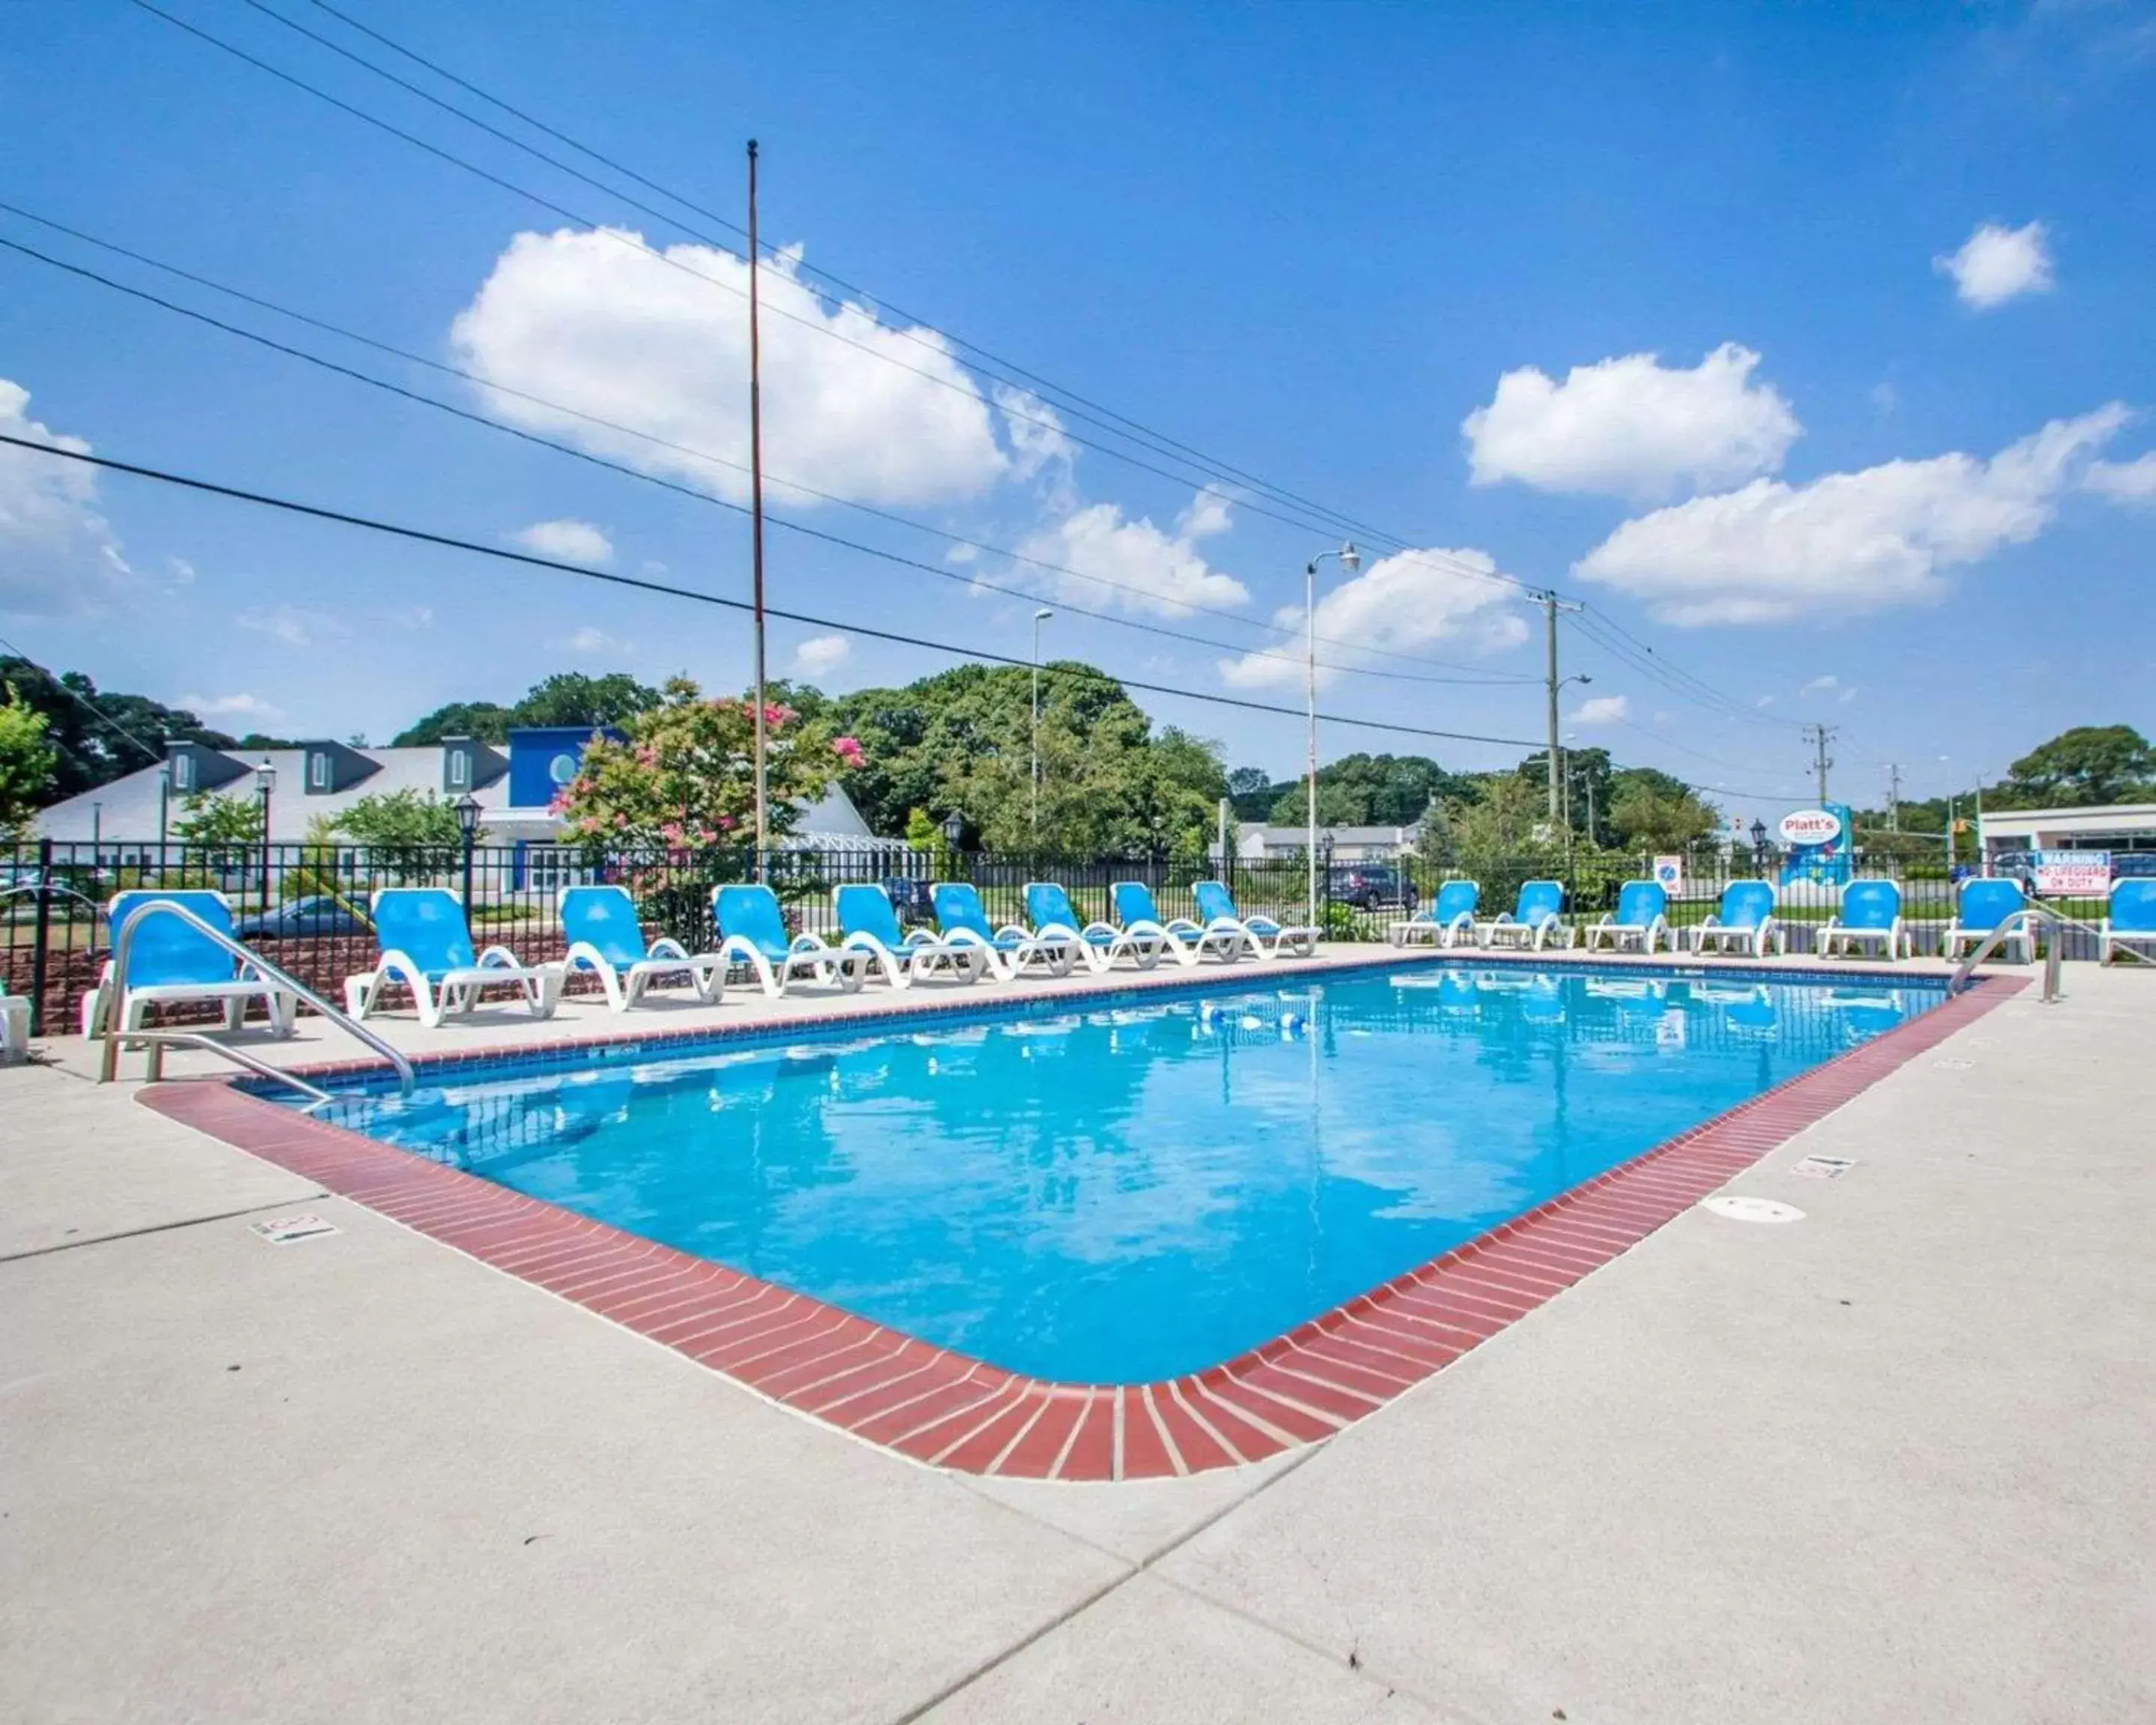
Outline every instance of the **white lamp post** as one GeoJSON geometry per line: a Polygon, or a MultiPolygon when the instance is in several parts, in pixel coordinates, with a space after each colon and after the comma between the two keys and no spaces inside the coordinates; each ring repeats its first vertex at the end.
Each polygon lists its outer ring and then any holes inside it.
{"type": "Polygon", "coordinates": [[[1038,849],[1039,796],[1040,783],[1040,765],[1038,736],[1040,710],[1040,630],[1042,624],[1055,616],[1051,608],[1038,608],[1033,615],[1033,644],[1031,681],[1030,775],[1031,797],[1030,824],[1034,850],[1038,849]]]}
{"type": "Polygon", "coordinates": [[[1309,562],[1306,569],[1306,691],[1307,738],[1306,925],[1316,927],[1317,896],[1317,744],[1315,581],[1319,563],[1329,557],[1337,558],[1343,572],[1352,576],[1359,570],[1361,557],[1352,541],[1334,551],[1323,552],[1309,562]]]}

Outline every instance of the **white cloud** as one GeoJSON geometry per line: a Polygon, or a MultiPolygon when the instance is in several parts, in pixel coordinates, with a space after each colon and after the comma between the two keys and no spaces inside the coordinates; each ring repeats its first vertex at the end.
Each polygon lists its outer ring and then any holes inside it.
{"type": "Polygon", "coordinates": [[[793,656],[794,665],[803,675],[814,676],[827,675],[844,663],[851,655],[851,644],[849,638],[842,634],[827,634],[808,638],[796,646],[793,656]]]}
{"type": "Polygon", "coordinates": [[[287,646],[302,649],[325,639],[349,633],[342,623],[328,614],[280,603],[274,606],[252,608],[238,614],[234,619],[238,627],[267,635],[287,646]]]}
{"type": "Polygon", "coordinates": [[[1653,353],[1633,354],[1572,368],[1562,384],[1532,366],[1502,375],[1492,401],[1464,420],[1473,485],[1487,485],[1512,479],[1544,490],[1594,492],[1641,500],[1660,499],[1683,489],[1717,488],[1777,470],[1801,429],[1789,403],[1772,385],[1750,382],[1760,355],[1733,342],[1724,342],[1691,369],[1666,367],[1653,353]]]}
{"type": "Polygon", "coordinates": [[[1586,726],[1614,724],[1626,721],[1630,716],[1629,698],[1622,695],[1591,697],[1584,701],[1572,716],[1571,722],[1586,726]]]}
{"type": "MultiPolygon", "coordinates": [[[[95,614],[128,593],[136,585],[134,572],[122,557],[118,537],[95,507],[95,472],[89,466],[0,444],[0,614],[44,617],[95,614]]],[[[85,454],[91,446],[80,439],[57,434],[27,415],[29,392],[18,384],[0,377],[0,434],[85,454]]]]}
{"type": "Polygon", "coordinates": [[[235,717],[268,721],[280,720],[285,716],[283,709],[252,694],[239,693],[213,697],[198,694],[183,694],[177,705],[203,719],[219,717],[235,717]]]}
{"type": "Polygon", "coordinates": [[[511,536],[516,543],[536,554],[554,559],[596,566],[608,564],[614,556],[614,546],[603,530],[591,524],[572,519],[556,519],[532,524],[511,536]]]}
{"type": "Polygon", "coordinates": [[[586,655],[600,656],[624,656],[633,650],[631,644],[593,626],[587,625],[578,629],[561,644],[568,650],[586,655]]]}
{"type": "MultiPolygon", "coordinates": [[[[634,233],[567,230],[518,234],[450,331],[460,362],[485,382],[515,388],[641,434],[738,464],[728,468],[489,389],[480,394],[490,414],[737,501],[747,499],[748,458],[746,264],[716,249],[685,244],[655,254],[634,233]]],[[[828,308],[795,277],[793,256],[783,254],[761,273],[764,438],[767,472],[859,502],[915,506],[973,496],[1004,476],[1013,460],[997,444],[989,403],[933,331],[889,329],[857,305],[828,308]]],[[[799,506],[812,501],[767,479],[767,495],[799,506]]]]}
{"type": "Polygon", "coordinates": [[[1681,625],[1774,623],[1805,615],[1856,614],[1938,598],[1947,588],[1943,572],[2035,538],[2053,518],[2057,495],[2080,479],[2087,459],[2130,415],[2116,403],[2075,419],[2052,422],[1987,460],[1958,453],[1827,475],[1801,486],[1760,479],[1727,494],[1698,498],[1626,522],[1573,567],[1579,576],[1648,600],[1660,620],[1681,625]]]}
{"type": "Polygon", "coordinates": [[[1808,693],[1833,691],[1840,687],[1840,680],[1837,675],[1830,673],[1815,676],[1802,685],[1800,692],[1808,693]]]}
{"type": "MultiPolygon", "coordinates": [[[[1464,641],[1481,650],[1496,650],[1517,644],[1529,634],[1525,621],[1507,608],[1512,594],[1503,584],[1483,578],[1496,573],[1495,562],[1481,551],[1430,549],[1404,552],[1378,561],[1359,574],[1318,595],[1316,621],[1320,660],[1352,667],[1369,659],[1368,649],[1386,652],[1413,651],[1441,641],[1464,641]]],[[[1293,643],[1219,663],[1220,676],[1231,686],[1250,688],[1300,686],[1306,675],[1305,656],[1293,643]]],[[[1306,624],[1303,608],[1293,605],[1277,611],[1272,621],[1282,629],[1301,632],[1306,624]]],[[[1319,681],[1330,684],[1338,672],[1321,664],[1319,681]]]]}
{"type": "Polygon", "coordinates": [[[1933,269],[1953,278],[1958,299],[1976,310],[1989,310],[2025,294],[2048,291],[2054,283],[2044,223],[2033,221],[2017,230],[1988,223],[1979,225],[1958,251],[1933,258],[1933,269]]]}
{"type": "Polygon", "coordinates": [[[1242,604],[1250,597],[1240,581],[1209,566],[1200,548],[1202,542],[1225,531],[1230,524],[1230,508],[1225,497],[1210,490],[1199,492],[1168,532],[1147,518],[1127,520],[1116,505],[1103,502],[1077,510],[1029,535],[1019,547],[1021,556],[1094,578],[1091,582],[1065,574],[1054,578],[1059,590],[1074,602],[1178,618],[1188,614],[1194,605],[1219,607],[1242,604]]]}
{"type": "Polygon", "coordinates": [[[2115,463],[2099,460],[2090,464],[2082,482],[2086,490],[2122,504],[2156,503],[2156,450],[2128,462],[2115,463]]]}

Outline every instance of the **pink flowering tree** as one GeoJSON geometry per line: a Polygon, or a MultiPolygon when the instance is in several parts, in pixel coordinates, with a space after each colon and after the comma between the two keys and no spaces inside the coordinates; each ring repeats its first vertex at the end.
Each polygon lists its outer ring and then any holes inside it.
{"type": "MultiPolygon", "coordinates": [[[[755,818],[752,698],[705,697],[695,681],[679,676],[664,685],[660,703],[627,721],[625,741],[596,738],[584,752],[579,772],[555,799],[572,839],[609,850],[675,852],[753,844],[755,818]]],[[[859,742],[803,721],[792,708],[773,703],[766,707],[767,824],[774,839],[791,830],[799,821],[802,804],[817,800],[835,779],[863,760],[859,742]]]]}

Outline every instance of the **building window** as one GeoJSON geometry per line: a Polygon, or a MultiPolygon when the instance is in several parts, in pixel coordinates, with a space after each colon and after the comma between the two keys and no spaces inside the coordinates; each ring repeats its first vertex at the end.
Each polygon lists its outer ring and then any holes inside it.
{"type": "Polygon", "coordinates": [[[326,753],[317,752],[310,755],[308,763],[308,787],[311,791],[321,792],[329,789],[331,780],[331,762],[326,753]]]}
{"type": "Polygon", "coordinates": [[[174,757],[173,783],[175,788],[182,792],[191,792],[195,788],[196,763],[192,757],[184,753],[174,757]]]}
{"type": "Polygon", "coordinates": [[[447,763],[447,784],[450,789],[460,789],[467,785],[470,778],[470,758],[467,752],[460,748],[450,752],[447,763]]]}

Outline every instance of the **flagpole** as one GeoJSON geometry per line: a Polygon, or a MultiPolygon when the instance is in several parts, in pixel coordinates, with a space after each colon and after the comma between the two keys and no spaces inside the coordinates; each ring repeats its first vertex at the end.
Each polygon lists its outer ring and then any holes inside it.
{"type": "Polygon", "coordinates": [[[759,881],[764,878],[764,855],[767,841],[766,704],[766,649],[764,603],[763,515],[761,422],[757,214],[758,144],[752,138],[747,144],[747,236],[749,295],[750,405],[754,660],[754,764],[756,874],[759,881]]]}

